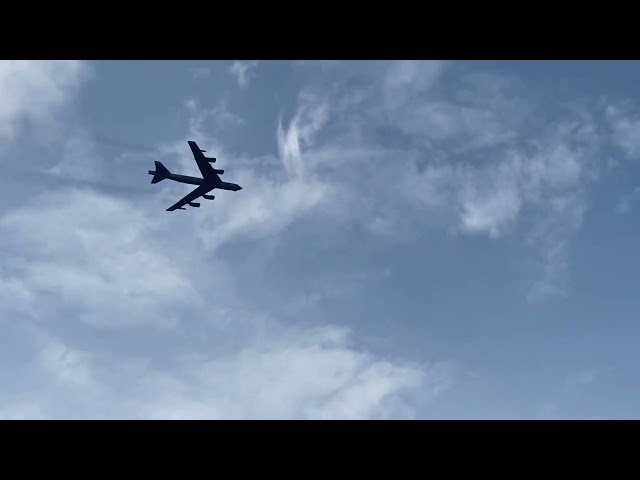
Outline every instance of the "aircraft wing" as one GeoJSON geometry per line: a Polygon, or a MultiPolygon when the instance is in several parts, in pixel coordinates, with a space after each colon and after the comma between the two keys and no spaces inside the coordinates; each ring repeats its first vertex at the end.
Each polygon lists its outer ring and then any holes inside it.
{"type": "Polygon", "coordinates": [[[192,201],[212,190],[212,188],[201,185],[195,189],[180,200],[176,203],[167,209],[167,211],[173,211],[182,207],[192,201]]]}
{"type": "Polygon", "coordinates": [[[187,141],[193,154],[195,160],[202,175],[206,179],[213,179],[221,180],[218,176],[214,171],[208,159],[203,155],[202,151],[194,141],[187,141]]]}

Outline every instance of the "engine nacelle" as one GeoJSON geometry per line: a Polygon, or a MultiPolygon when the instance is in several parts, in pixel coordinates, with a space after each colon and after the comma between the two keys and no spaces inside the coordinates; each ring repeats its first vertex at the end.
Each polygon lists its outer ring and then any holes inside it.
{"type": "Polygon", "coordinates": [[[214,200],[215,198],[215,196],[214,195],[210,195],[204,194],[203,197],[204,198],[208,200],[214,200]]]}
{"type": "Polygon", "coordinates": [[[200,207],[200,203],[190,202],[189,201],[189,205],[192,207],[200,207]]]}
{"type": "Polygon", "coordinates": [[[215,163],[216,162],[216,158],[212,157],[205,157],[206,160],[211,163],[215,163]]]}
{"type": "Polygon", "coordinates": [[[224,170],[222,169],[218,170],[220,169],[213,169],[213,171],[217,174],[221,175],[224,174],[224,170]]]}

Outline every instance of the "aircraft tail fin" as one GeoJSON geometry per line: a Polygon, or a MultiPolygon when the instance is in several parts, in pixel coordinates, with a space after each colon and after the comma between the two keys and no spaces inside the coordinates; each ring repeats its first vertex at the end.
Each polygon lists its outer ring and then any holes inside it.
{"type": "Polygon", "coordinates": [[[169,177],[170,171],[164,166],[162,162],[158,161],[154,161],[156,167],[155,171],[151,170],[148,173],[153,176],[151,183],[154,184],[159,182],[169,177]]]}

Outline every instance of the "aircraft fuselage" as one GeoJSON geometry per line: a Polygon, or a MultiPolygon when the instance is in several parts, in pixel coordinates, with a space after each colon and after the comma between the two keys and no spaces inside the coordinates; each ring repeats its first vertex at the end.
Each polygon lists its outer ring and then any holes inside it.
{"type": "MultiPolygon", "coordinates": [[[[171,173],[167,178],[181,183],[196,185],[201,185],[205,183],[205,179],[201,178],[171,173]]],[[[233,183],[225,182],[221,180],[217,181],[213,180],[210,185],[213,189],[217,189],[233,191],[237,191],[243,189],[238,185],[233,183]]]]}

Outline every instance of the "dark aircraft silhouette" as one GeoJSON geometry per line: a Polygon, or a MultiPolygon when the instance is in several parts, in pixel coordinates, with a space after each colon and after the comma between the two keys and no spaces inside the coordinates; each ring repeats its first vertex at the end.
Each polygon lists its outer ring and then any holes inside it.
{"type": "Polygon", "coordinates": [[[217,158],[208,158],[203,155],[204,150],[200,149],[194,141],[187,141],[190,147],[203,178],[194,177],[176,174],[171,173],[160,161],[154,161],[156,170],[151,170],[147,172],[154,177],[150,183],[154,184],[166,179],[173,180],[182,183],[197,185],[199,186],[179,201],[167,209],[167,211],[173,211],[177,209],[186,210],[183,206],[187,204],[193,207],[200,207],[199,203],[192,202],[200,196],[211,201],[216,197],[212,195],[207,195],[207,193],[214,189],[237,191],[243,189],[239,185],[222,181],[218,175],[222,175],[225,171],[213,168],[210,163],[215,163],[217,158]]]}

